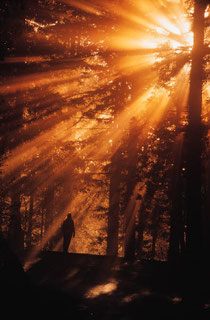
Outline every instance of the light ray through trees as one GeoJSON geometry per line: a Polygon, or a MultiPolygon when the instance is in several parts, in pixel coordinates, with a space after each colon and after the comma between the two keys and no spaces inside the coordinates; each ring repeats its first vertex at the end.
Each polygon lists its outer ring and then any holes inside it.
{"type": "MultiPolygon", "coordinates": [[[[141,127],[138,137],[138,143],[143,146],[151,129],[156,131],[170,109],[176,110],[177,126],[186,124],[184,114],[187,108],[189,90],[190,56],[193,43],[191,25],[181,1],[114,1],[116,2],[94,0],[88,1],[64,0],[60,2],[69,7],[68,15],[55,11],[53,21],[43,23],[37,14],[36,18],[28,17],[25,22],[31,31],[25,31],[24,36],[27,41],[31,41],[34,50],[43,49],[43,54],[31,56],[25,55],[5,58],[6,65],[14,64],[17,69],[15,75],[6,74],[0,85],[0,92],[13,114],[12,121],[17,124],[8,135],[12,145],[15,136],[14,146],[5,151],[6,156],[2,166],[4,182],[9,190],[8,182],[14,185],[20,185],[24,193],[30,194],[39,188],[44,190],[55,184],[59,185],[69,177],[75,188],[73,195],[65,204],[65,209],[61,210],[46,233],[39,247],[33,251],[33,258],[39,253],[58,229],[68,210],[76,212],[75,219],[78,230],[88,214],[88,209],[99,207],[104,195],[102,189],[100,197],[93,187],[90,192],[82,193],[87,173],[92,171],[87,165],[91,160],[95,176],[103,172],[105,183],[109,184],[109,178],[103,170],[117,151],[128,131],[131,119],[136,117],[141,127]],[[57,50],[58,54],[46,54],[45,50],[47,45],[53,50],[57,50]],[[29,67],[25,72],[17,65],[22,62],[29,67]],[[28,176],[33,176],[33,181],[21,182],[28,176]],[[161,71],[165,77],[163,81],[165,85],[161,85],[161,71]],[[80,35],[76,33],[77,29],[82,30],[80,35]],[[30,66],[36,71],[30,72],[30,66]],[[92,19],[91,23],[87,23],[88,19],[92,19]],[[24,124],[18,123],[24,119],[24,124]]],[[[75,239],[75,251],[82,251],[82,245],[75,239]]],[[[210,89],[206,88],[206,97],[210,89]]]]}

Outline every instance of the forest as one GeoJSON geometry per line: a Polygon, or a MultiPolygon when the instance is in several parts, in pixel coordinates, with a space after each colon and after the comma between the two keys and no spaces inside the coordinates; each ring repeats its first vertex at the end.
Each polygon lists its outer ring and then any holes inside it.
{"type": "Polygon", "coordinates": [[[75,224],[76,234],[70,246],[70,252],[123,257],[129,260],[142,260],[175,261],[185,256],[196,259],[210,255],[210,99],[209,73],[210,41],[210,4],[208,0],[143,0],[88,0],[1,0],[0,5],[0,168],[1,181],[0,188],[0,233],[10,244],[14,252],[20,255],[26,250],[35,255],[41,250],[61,251],[61,224],[70,211],[75,224]]]}

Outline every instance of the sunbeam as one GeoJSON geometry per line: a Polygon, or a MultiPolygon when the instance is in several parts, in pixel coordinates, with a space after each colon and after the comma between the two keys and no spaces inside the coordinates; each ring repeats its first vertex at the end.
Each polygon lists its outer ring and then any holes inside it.
{"type": "MultiPolygon", "coordinates": [[[[3,72],[0,79],[1,111],[0,119],[2,126],[0,138],[2,158],[0,165],[2,184],[1,203],[4,214],[2,231],[7,232],[10,228],[13,213],[20,217],[20,226],[24,232],[24,249],[34,245],[26,260],[25,269],[27,270],[43,249],[59,248],[58,242],[52,246],[50,242],[58,231],[67,213],[72,212],[76,227],[79,231],[71,245],[71,252],[106,254],[107,230],[112,222],[112,201],[117,198],[118,203],[113,205],[119,224],[117,231],[120,239],[117,245],[122,252],[137,221],[136,217],[141,209],[141,202],[137,199],[141,188],[141,196],[149,203],[148,193],[151,197],[148,212],[149,225],[164,224],[164,231],[158,235],[165,244],[169,231],[170,185],[177,156],[172,156],[178,133],[186,131],[188,123],[188,106],[194,37],[192,22],[192,12],[187,9],[183,1],[175,0],[140,1],[60,0],[26,4],[26,15],[17,19],[22,19],[16,35],[4,40],[6,47],[0,66],[3,72]],[[136,155],[134,181],[128,181],[131,163],[129,165],[129,152],[136,155]],[[158,223],[154,217],[154,212],[158,206],[162,207],[158,223]],[[19,207],[10,209],[19,202],[19,207]],[[136,120],[136,128],[131,127],[136,120]]],[[[88,298],[93,298],[101,294],[109,294],[118,287],[115,282],[94,288],[87,293],[88,298]]],[[[209,85],[205,78],[202,115],[204,124],[209,124],[209,85]]],[[[154,232],[146,229],[147,234],[156,242],[154,232]]],[[[203,69],[209,64],[206,58],[203,69]]]]}

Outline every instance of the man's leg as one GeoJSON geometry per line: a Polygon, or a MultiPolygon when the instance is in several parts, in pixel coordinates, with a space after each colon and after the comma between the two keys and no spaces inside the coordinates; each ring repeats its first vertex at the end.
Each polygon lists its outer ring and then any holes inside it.
{"type": "Polygon", "coordinates": [[[67,253],[68,252],[68,248],[69,246],[70,240],[69,236],[64,235],[63,242],[63,252],[67,253]]]}

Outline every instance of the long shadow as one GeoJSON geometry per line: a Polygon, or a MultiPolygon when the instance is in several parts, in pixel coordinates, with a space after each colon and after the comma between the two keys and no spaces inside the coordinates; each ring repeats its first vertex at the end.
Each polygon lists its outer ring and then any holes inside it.
{"type": "MultiPolygon", "coordinates": [[[[193,315],[203,319],[209,319],[210,313],[210,300],[208,278],[202,274],[202,281],[207,280],[202,295],[203,304],[198,307],[195,302],[198,296],[195,291],[198,287],[190,285],[187,291],[185,278],[186,272],[182,265],[176,265],[170,266],[167,262],[147,261],[138,261],[134,263],[129,263],[120,258],[82,254],[66,254],[58,252],[42,252],[39,257],[39,261],[33,264],[29,270],[25,273],[17,258],[9,249],[7,245],[1,241],[1,288],[4,293],[3,306],[8,316],[15,310],[16,314],[24,318],[31,315],[48,317],[55,316],[61,319],[66,317],[71,318],[108,320],[109,319],[121,320],[138,319],[190,319],[193,315]],[[8,300],[13,308],[5,308],[8,300]],[[189,290],[193,291],[189,295],[189,290]],[[188,296],[186,300],[186,291],[188,296]]],[[[209,267],[205,265],[205,274],[206,276],[209,267]]]]}

